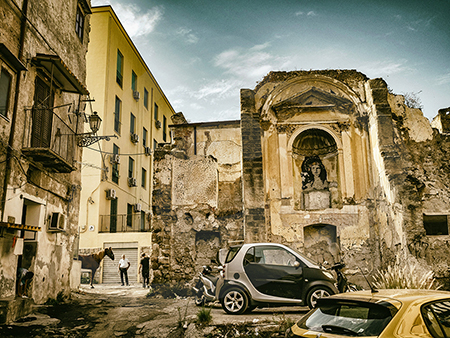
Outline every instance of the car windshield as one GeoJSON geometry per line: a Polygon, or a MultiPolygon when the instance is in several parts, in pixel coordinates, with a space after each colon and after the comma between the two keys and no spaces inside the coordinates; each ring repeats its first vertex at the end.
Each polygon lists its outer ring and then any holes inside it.
{"type": "Polygon", "coordinates": [[[325,301],[318,302],[317,308],[299,321],[297,325],[301,328],[318,332],[322,332],[354,337],[359,336],[379,336],[384,329],[393,317],[395,310],[386,306],[372,303],[357,301],[346,301],[329,299],[325,301]]]}

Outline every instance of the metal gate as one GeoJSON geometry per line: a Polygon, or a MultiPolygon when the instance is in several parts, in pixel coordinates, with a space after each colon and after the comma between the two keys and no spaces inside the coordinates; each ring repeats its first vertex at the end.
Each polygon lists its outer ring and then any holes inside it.
{"type": "Polygon", "coordinates": [[[139,262],[138,253],[138,242],[131,242],[129,243],[104,243],[104,247],[111,247],[115,256],[115,260],[113,261],[107,258],[103,260],[103,276],[102,283],[115,283],[120,284],[120,274],[118,270],[118,265],[123,253],[129,261],[131,265],[128,271],[128,278],[130,283],[137,283],[137,274],[139,262]]]}

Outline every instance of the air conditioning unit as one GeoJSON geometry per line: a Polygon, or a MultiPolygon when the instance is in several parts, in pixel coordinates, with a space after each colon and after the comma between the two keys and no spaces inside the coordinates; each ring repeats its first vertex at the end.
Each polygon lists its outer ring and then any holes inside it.
{"type": "Polygon", "coordinates": [[[136,203],[135,205],[134,203],[134,212],[141,212],[141,205],[140,203],[136,203]]]}
{"type": "Polygon", "coordinates": [[[59,212],[53,212],[51,217],[50,220],[49,226],[49,230],[64,230],[66,221],[66,219],[65,215],[59,212]]]}
{"type": "Polygon", "coordinates": [[[138,91],[134,90],[133,93],[133,97],[135,100],[139,100],[140,96],[140,93],[138,91]]]}
{"type": "Polygon", "coordinates": [[[111,164],[120,164],[120,156],[118,154],[114,154],[112,155],[110,160],[111,164]]]}
{"type": "Polygon", "coordinates": [[[114,189],[108,189],[110,190],[106,190],[106,197],[109,201],[110,200],[116,199],[116,190],[114,189]]]}
{"type": "Polygon", "coordinates": [[[151,154],[151,148],[149,147],[145,147],[145,155],[150,156],[151,154]]]}
{"type": "Polygon", "coordinates": [[[128,183],[129,187],[135,187],[137,186],[137,182],[136,178],[130,177],[128,179],[128,183]]]}
{"type": "Polygon", "coordinates": [[[162,128],[161,127],[161,121],[157,120],[155,120],[155,127],[158,129],[162,128]]]}
{"type": "Polygon", "coordinates": [[[134,143],[138,143],[139,141],[139,135],[135,133],[131,133],[131,141],[134,143]]]}

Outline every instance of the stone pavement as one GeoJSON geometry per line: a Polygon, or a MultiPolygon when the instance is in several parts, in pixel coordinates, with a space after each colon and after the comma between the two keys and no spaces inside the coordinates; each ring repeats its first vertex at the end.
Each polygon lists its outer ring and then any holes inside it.
{"type": "Polygon", "coordinates": [[[54,306],[36,306],[32,314],[16,322],[6,325],[0,326],[0,337],[10,338],[33,337],[81,337],[85,338],[122,337],[166,337],[170,338],[179,337],[226,337],[244,336],[250,332],[257,333],[261,337],[279,337],[274,333],[264,335],[264,331],[279,332],[283,324],[295,322],[306,313],[307,309],[303,307],[259,309],[243,315],[227,315],[218,304],[213,304],[211,308],[212,322],[202,327],[196,324],[198,311],[202,309],[195,306],[193,298],[189,297],[169,299],[165,299],[155,296],[146,297],[148,290],[139,285],[125,286],[103,284],[97,285],[93,289],[83,284],[78,292],[73,292],[71,300],[54,306]]]}

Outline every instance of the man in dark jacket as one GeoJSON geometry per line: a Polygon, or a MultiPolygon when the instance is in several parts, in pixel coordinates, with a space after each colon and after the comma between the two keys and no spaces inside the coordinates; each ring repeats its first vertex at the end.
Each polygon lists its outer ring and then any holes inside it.
{"type": "Polygon", "coordinates": [[[142,272],[143,284],[143,286],[144,288],[148,287],[149,288],[150,287],[149,282],[149,257],[147,257],[145,253],[142,253],[142,258],[140,262],[139,271],[140,272],[142,272]]]}

